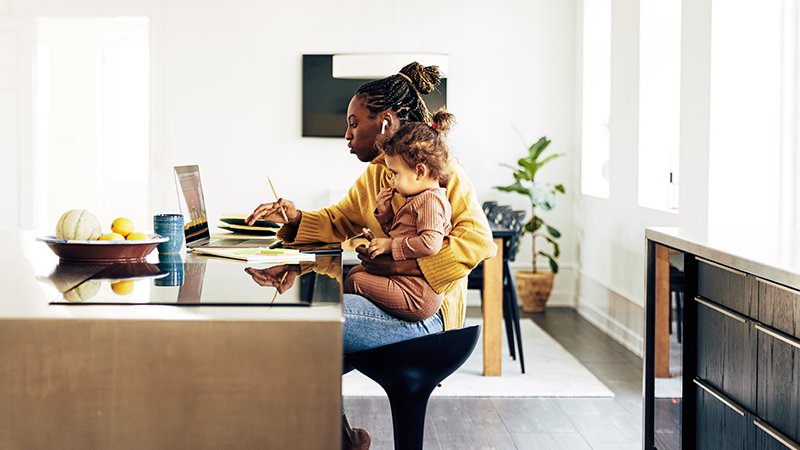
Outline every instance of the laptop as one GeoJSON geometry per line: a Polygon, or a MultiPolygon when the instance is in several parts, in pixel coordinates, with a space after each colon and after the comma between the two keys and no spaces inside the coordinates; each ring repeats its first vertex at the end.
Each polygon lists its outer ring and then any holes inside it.
{"type": "Polygon", "coordinates": [[[223,247],[227,248],[236,247],[250,248],[255,247],[269,247],[279,241],[277,237],[263,237],[242,239],[238,238],[224,238],[212,239],[209,230],[207,215],[199,169],[198,165],[174,166],[174,173],[181,213],[184,217],[184,229],[186,245],[189,249],[200,247],[223,247]]]}

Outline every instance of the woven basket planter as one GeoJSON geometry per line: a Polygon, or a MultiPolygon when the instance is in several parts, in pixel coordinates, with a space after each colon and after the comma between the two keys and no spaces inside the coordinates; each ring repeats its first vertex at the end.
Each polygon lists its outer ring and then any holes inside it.
{"type": "Polygon", "coordinates": [[[550,296],[553,286],[554,274],[547,272],[535,273],[528,271],[517,271],[515,274],[515,279],[518,298],[522,298],[523,308],[523,312],[534,313],[541,313],[545,311],[546,304],[550,296]]]}

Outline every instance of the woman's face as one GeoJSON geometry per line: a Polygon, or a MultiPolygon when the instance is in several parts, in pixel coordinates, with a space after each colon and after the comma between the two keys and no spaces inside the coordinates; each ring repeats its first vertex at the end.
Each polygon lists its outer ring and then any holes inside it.
{"type": "Polygon", "coordinates": [[[350,153],[355,155],[361,162],[369,162],[381,153],[374,146],[375,140],[378,134],[380,134],[381,122],[380,115],[373,118],[369,117],[369,111],[364,104],[363,100],[356,97],[353,97],[348,106],[347,115],[347,129],[345,137],[351,150],[350,153]]]}

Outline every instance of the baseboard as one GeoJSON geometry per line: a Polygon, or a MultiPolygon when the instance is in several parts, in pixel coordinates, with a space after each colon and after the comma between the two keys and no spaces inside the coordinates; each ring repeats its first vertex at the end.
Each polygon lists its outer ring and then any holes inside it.
{"type": "Polygon", "coordinates": [[[574,308],[581,316],[637,355],[642,356],[644,343],[643,334],[644,312],[643,308],[624,297],[603,286],[590,278],[578,272],[575,287],[575,301],[574,308]]]}
{"type": "MultiPolygon", "coordinates": [[[[643,356],[643,330],[644,312],[642,307],[582,274],[580,270],[570,267],[562,267],[555,279],[553,290],[547,304],[548,307],[570,307],[592,324],[637,355],[643,356]]],[[[467,297],[467,305],[481,307],[480,292],[476,290],[469,290],[467,297]]],[[[511,265],[512,271],[519,270],[526,270],[527,266],[511,265]]]]}

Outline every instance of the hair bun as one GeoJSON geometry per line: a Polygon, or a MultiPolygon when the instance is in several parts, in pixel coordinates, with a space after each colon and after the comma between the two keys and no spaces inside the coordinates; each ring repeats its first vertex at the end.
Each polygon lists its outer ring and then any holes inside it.
{"type": "Polygon", "coordinates": [[[434,87],[441,83],[441,74],[438,66],[424,66],[416,62],[412,62],[401,69],[400,73],[405,75],[412,80],[412,83],[417,91],[421,94],[428,94],[433,91],[434,87]]]}
{"type": "Polygon", "coordinates": [[[432,115],[432,123],[439,132],[445,135],[451,130],[452,126],[456,123],[454,114],[448,113],[444,107],[442,107],[432,115]]]}

